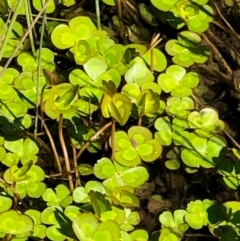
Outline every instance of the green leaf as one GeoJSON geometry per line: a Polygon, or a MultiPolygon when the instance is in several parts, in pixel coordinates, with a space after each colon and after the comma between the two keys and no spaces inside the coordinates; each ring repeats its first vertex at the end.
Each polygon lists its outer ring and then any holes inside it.
{"type": "Polygon", "coordinates": [[[176,64],[184,67],[188,67],[194,64],[194,62],[199,63],[205,63],[210,55],[210,52],[208,48],[204,46],[199,45],[201,41],[201,40],[200,36],[192,32],[188,31],[183,31],[178,34],[178,40],[174,40],[172,39],[167,42],[165,46],[166,51],[169,55],[174,56],[172,60],[176,64]]]}
{"type": "Polygon", "coordinates": [[[1,213],[0,214],[0,232],[8,234],[16,235],[20,234],[24,234],[29,232],[33,230],[33,228],[34,224],[32,219],[27,215],[22,214],[18,212],[15,210],[8,210],[10,211],[5,211],[1,213]]]}
{"type": "MultiPolygon", "coordinates": [[[[15,21],[13,25],[13,28],[11,32],[10,33],[8,41],[3,53],[3,57],[5,58],[9,58],[13,53],[16,47],[19,46],[19,48],[15,56],[19,55],[23,50],[24,48],[23,44],[20,44],[20,39],[23,35],[24,33],[22,25],[19,22],[15,21]]],[[[1,36],[3,31],[5,31],[7,27],[5,23],[1,17],[0,19],[0,28],[1,36]]],[[[15,1],[11,0],[11,6],[10,4],[10,0],[8,0],[8,1],[10,8],[16,3],[15,1]]],[[[22,11],[21,6],[18,12],[18,14],[22,14],[20,12],[22,11]]],[[[23,6],[23,2],[19,4],[23,6]]],[[[25,14],[24,11],[23,14],[25,14]]]]}
{"type": "Polygon", "coordinates": [[[94,57],[94,58],[89,59],[88,62],[87,62],[83,65],[84,69],[90,78],[94,81],[96,81],[96,79],[108,69],[107,63],[103,60],[99,58],[94,57]]]}
{"type": "Polygon", "coordinates": [[[168,99],[167,102],[166,112],[170,115],[171,115],[180,119],[184,119],[190,114],[190,110],[194,108],[194,102],[192,98],[188,97],[181,97],[183,98],[176,97],[172,97],[168,99]]]}
{"type": "Polygon", "coordinates": [[[87,85],[91,85],[94,86],[94,84],[89,76],[83,71],[79,69],[75,69],[70,73],[69,78],[70,82],[74,85],[80,85],[78,86],[83,87],[87,85]]]}
{"type": "Polygon", "coordinates": [[[79,171],[79,172],[81,176],[85,176],[93,174],[94,171],[92,166],[88,164],[84,163],[80,164],[77,168],[76,166],[75,170],[79,171]]]}
{"type": "Polygon", "coordinates": [[[116,43],[113,42],[115,41],[109,38],[102,38],[97,41],[97,46],[100,53],[102,54],[112,46],[116,43]]]}
{"type": "Polygon", "coordinates": [[[119,44],[115,44],[111,46],[103,53],[103,56],[106,62],[109,67],[109,68],[113,68],[115,65],[119,64],[122,59],[123,55],[123,49],[124,51],[123,45],[119,44]]]}
{"type": "Polygon", "coordinates": [[[152,162],[159,158],[162,152],[162,147],[159,141],[155,139],[153,139],[144,144],[139,145],[136,149],[139,155],[143,161],[148,162],[152,162]]]}
{"type": "Polygon", "coordinates": [[[159,217],[159,220],[162,225],[166,227],[174,227],[175,225],[175,223],[171,212],[167,211],[163,212],[159,217]]]}
{"type": "Polygon", "coordinates": [[[23,177],[26,176],[26,175],[31,168],[33,164],[33,161],[30,161],[30,162],[25,165],[24,165],[17,170],[12,173],[12,177],[14,181],[14,178],[16,182],[18,179],[23,177]]]}
{"type": "Polygon", "coordinates": [[[60,232],[61,227],[58,225],[54,225],[49,227],[46,229],[46,235],[50,240],[54,240],[63,241],[66,239],[66,236],[61,233],[60,232]]]}
{"type": "Polygon", "coordinates": [[[108,81],[103,80],[102,83],[102,89],[106,95],[108,95],[112,97],[117,93],[117,89],[116,86],[112,80],[111,82],[111,80],[107,82],[108,81]]]}
{"type": "Polygon", "coordinates": [[[160,72],[162,72],[167,66],[167,60],[163,52],[156,48],[151,49],[153,50],[147,52],[141,56],[146,62],[148,65],[153,67],[153,70],[160,72]]]}
{"type": "Polygon", "coordinates": [[[74,189],[73,196],[73,200],[77,203],[85,203],[89,202],[88,194],[85,189],[84,187],[78,187],[74,189]]]}
{"type": "Polygon", "coordinates": [[[237,148],[232,148],[232,151],[235,156],[239,161],[240,159],[240,150],[236,149],[237,148]]]}
{"type": "Polygon", "coordinates": [[[88,181],[85,186],[85,189],[88,194],[91,190],[99,192],[104,194],[106,192],[105,188],[101,182],[90,180],[92,181],[88,181]]]}
{"type": "MultiPolygon", "coordinates": [[[[55,9],[55,4],[54,0],[50,0],[47,5],[46,10],[45,10],[47,14],[53,13],[55,9]]],[[[45,3],[38,0],[33,0],[33,6],[37,11],[41,11],[43,7],[43,3],[45,3]]]]}
{"type": "Polygon", "coordinates": [[[125,214],[126,216],[124,222],[120,225],[122,226],[120,226],[122,230],[127,231],[132,231],[134,228],[133,224],[134,225],[138,225],[140,221],[140,216],[138,212],[133,212],[129,209],[125,209],[125,214]]]}
{"type": "Polygon", "coordinates": [[[134,188],[133,188],[129,186],[123,186],[116,188],[112,193],[112,198],[114,203],[118,205],[120,205],[124,207],[129,207],[127,206],[134,207],[139,207],[140,203],[138,198],[137,197],[134,193],[134,188]]]}
{"type": "Polygon", "coordinates": [[[102,193],[93,191],[90,191],[88,195],[91,203],[95,212],[96,216],[99,218],[101,218],[102,213],[106,212],[111,210],[111,207],[109,202],[102,193]]]}
{"type": "Polygon", "coordinates": [[[62,208],[61,207],[51,206],[53,207],[48,207],[43,210],[41,214],[41,222],[48,225],[56,225],[58,224],[58,220],[56,219],[56,215],[53,213],[56,213],[56,210],[62,211],[62,208]]]}
{"type": "Polygon", "coordinates": [[[149,236],[146,230],[141,229],[137,229],[130,233],[131,240],[134,241],[147,241],[149,240],[149,236]]]}
{"type": "MultiPolygon", "coordinates": [[[[41,196],[44,192],[46,188],[46,184],[41,182],[45,178],[45,174],[43,170],[38,166],[36,165],[32,165],[31,167],[22,178],[17,177],[16,173],[13,181],[11,174],[18,170],[18,166],[14,165],[12,167],[6,170],[4,174],[4,178],[7,182],[11,184],[14,181],[16,181],[16,191],[19,195],[22,199],[23,198],[27,195],[33,198],[37,198],[41,196]],[[18,178],[17,179],[17,180],[14,179],[18,178]]],[[[28,168],[29,167],[25,168],[28,169],[28,168]]]]}
{"type": "Polygon", "coordinates": [[[109,69],[98,77],[96,80],[96,84],[99,86],[103,86],[104,87],[103,81],[106,81],[108,83],[112,81],[115,85],[117,87],[119,87],[121,81],[121,77],[118,71],[118,70],[111,68],[113,69],[109,69]]]}
{"type": "Polygon", "coordinates": [[[160,236],[158,240],[161,241],[169,240],[170,241],[178,241],[182,240],[182,236],[179,234],[178,234],[177,230],[174,229],[164,228],[161,231],[161,232],[160,236]]]}
{"type": "Polygon", "coordinates": [[[138,58],[136,58],[136,60],[132,67],[128,69],[128,70],[125,74],[125,79],[127,83],[131,83],[133,82],[137,83],[140,88],[143,84],[144,83],[148,82],[152,82],[154,81],[154,77],[150,70],[149,70],[144,62],[138,58]]]}
{"type": "Polygon", "coordinates": [[[161,117],[156,120],[154,125],[157,130],[158,130],[154,135],[155,139],[159,140],[161,144],[165,146],[169,146],[172,142],[172,136],[171,123],[169,117],[165,116],[166,117],[161,117]]]}
{"type": "Polygon", "coordinates": [[[34,222],[34,226],[33,233],[31,236],[35,238],[44,239],[46,235],[46,226],[42,225],[41,224],[41,212],[40,212],[36,210],[30,209],[25,212],[25,214],[26,214],[33,219],[34,222]]]}
{"type": "Polygon", "coordinates": [[[141,3],[139,5],[139,11],[143,19],[149,24],[153,26],[158,26],[158,23],[156,17],[154,15],[153,11],[150,10],[152,10],[147,4],[141,3]]]}
{"type": "Polygon", "coordinates": [[[20,140],[14,140],[16,141],[10,140],[5,140],[4,145],[4,146],[7,150],[17,154],[22,155],[23,153],[23,139],[18,139],[20,140]]]}
{"type": "Polygon", "coordinates": [[[113,0],[101,0],[106,4],[111,6],[115,6],[115,1],[113,0]]]}
{"type": "Polygon", "coordinates": [[[73,220],[80,212],[80,208],[76,206],[69,206],[65,208],[64,213],[72,222],[73,220]]]}
{"type": "Polygon", "coordinates": [[[177,232],[175,233],[181,236],[185,233],[188,228],[188,226],[185,222],[185,220],[184,218],[187,213],[187,211],[185,210],[179,209],[175,211],[174,212],[173,216],[172,213],[168,211],[163,212],[159,217],[159,220],[163,227],[164,228],[166,227],[173,231],[174,230],[177,232]]]}
{"type": "Polygon", "coordinates": [[[123,151],[116,152],[115,156],[115,160],[120,164],[124,166],[131,167],[139,165],[141,162],[140,158],[138,154],[134,148],[130,148],[123,151]]]}
{"type": "MultiPolygon", "coordinates": [[[[155,117],[159,108],[160,97],[158,93],[155,92],[150,89],[146,89],[141,92],[141,93],[137,98],[136,103],[137,107],[141,110],[141,115],[145,115],[149,117],[155,117]]],[[[146,84],[145,82],[143,85],[146,84]]]]}
{"type": "Polygon", "coordinates": [[[133,145],[134,143],[132,141],[133,138],[136,143],[136,145],[139,145],[147,142],[151,140],[152,138],[152,134],[150,130],[148,128],[140,126],[134,126],[128,129],[128,135],[132,143],[133,145]]]}
{"type": "Polygon", "coordinates": [[[123,87],[121,92],[127,96],[128,96],[132,103],[134,103],[141,92],[140,91],[140,87],[135,83],[127,83],[129,84],[125,84],[123,87]]]}
{"type": "Polygon", "coordinates": [[[1,182],[0,185],[0,212],[3,212],[9,210],[11,208],[13,201],[11,197],[7,192],[6,188],[5,187],[1,182]]]}
{"type": "Polygon", "coordinates": [[[208,208],[215,204],[215,202],[207,199],[206,199],[202,201],[198,200],[194,201],[191,201],[187,206],[187,212],[188,212],[185,216],[186,221],[191,228],[196,229],[200,229],[208,224],[208,208]]]}
{"type": "Polygon", "coordinates": [[[175,4],[179,1],[177,0],[172,0],[168,1],[164,0],[151,0],[151,3],[158,9],[162,11],[167,11],[171,9],[172,8],[174,8],[175,4]]]}
{"type": "Polygon", "coordinates": [[[110,103],[110,111],[113,118],[115,118],[118,123],[122,126],[126,124],[128,120],[131,113],[132,108],[132,104],[129,98],[125,95],[120,93],[116,93],[113,97],[111,102],[110,103]]]}
{"type": "Polygon", "coordinates": [[[0,15],[3,16],[7,14],[8,12],[8,5],[7,0],[4,0],[0,2],[0,15]]]}
{"type": "Polygon", "coordinates": [[[58,106],[62,106],[64,107],[72,104],[74,101],[76,99],[79,88],[79,86],[77,85],[75,86],[74,86],[67,91],[62,95],[58,97],[57,98],[55,102],[58,106]]]}
{"type": "MultiPolygon", "coordinates": [[[[41,68],[44,69],[51,71],[51,72],[54,71],[55,67],[54,58],[54,54],[50,49],[46,48],[42,48],[41,51],[41,68]]],[[[39,48],[36,52],[36,62],[38,66],[38,64],[40,52],[39,48]]]]}
{"type": "Polygon", "coordinates": [[[97,230],[99,228],[100,224],[98,220],[95,216],[94,214],[90,213],[81,213],[83,214],[79,214],[73,221],[72,226],[75,233],[79,240],[84,241],[92,238],[94,234],[97,230]]]}
{"type": "Polygon", "coordinates": [[[175,170],[179,169],[181,165],[179,160],[177,159],[169,159],[171,160],[167,160],[165,163],[165,166],[170,170],[175,170]]]}
{"type": "Polygon", "coordinates": [[[48,188],[43,194],[42,196],[44,201],[46,201],[48,206],[60,206],[65,207],[69,206],[72,201],[72,199],[69,195],[70,193],[69,189],[65,186],[61,184],[55,188],[56,192],[56,195],[55,193],[52,189],[48,188]]]}
{"type": "Polygon", "coordinates": [[[17,60],[18,64],[22,66],[22,70],[28,72],[28,71],[31,72],[35,71],[37,69],[37,65],[35,60],[32,55],[28,52],[23,52],[25,53],[21,53],[17,58],[17,60]]]}
{"type": "Polygon", "coordinates": [[[128,185],[134,188],[136,188],[142,185],[148,180],[149,176],[149,174],[146,168],[141,166],[136,166],[138,167],[133,167],[122,172],[120,176],[121,176],[123,181],[128,185]]]}
{"type": "Polygon", "coordinates": [[[78,40],[80,41],[76,41],[73,48],[73,51],[75,62],[79,65],[85,64],[89,59],[91,57],[90,48],[90,47],[87,41],[83,40],[78,40]]]}
{"type": "Polygon", "coordinates": [[[94,166],[94,174],[97,178],[102,179],[110,178],[111,177],[115,174],[116,170],[114,166],[112,161],[110,159],[106,158],[102,158],[97,161],[97,162],[94,166]]]}
{"type": "Polygon", "coordinates": [[[199,135],[205,137],[210,137],[219,132],[223,130],[225,125],[223,124],[225,123],[220,120],[219,121],[218,113],[213,109],[209,107],[201,110],[200,112],[194,111],[190,113],[187,119],[188,123],[190,127],[196,129],[195,132],[199,135]]]}
{"type": "Polygon", "coordinates": [[[79,17],[72,18],[69,23],[69,26],[62,24],[57,25],[57,26],[52,32],[51,37],[52,41],[56,47],[60,49],[64,49],[72,47],[76,41],[81,40],[85,40],[89,38],[97,29],[89,17],[83,16],[77,16],[79,17]]]}

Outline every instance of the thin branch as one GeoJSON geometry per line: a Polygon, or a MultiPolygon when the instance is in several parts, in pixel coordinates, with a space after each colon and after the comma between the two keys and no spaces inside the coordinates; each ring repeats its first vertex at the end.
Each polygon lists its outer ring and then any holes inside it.
{"type": "Polygon", "coordinates": [[[93,141],[101,134],[109,127],[112,125],[112,121],[106,124],[93,135],[84,145],[80,150],[77,155],[77,159],[79,159],[79,158],[84,151],[91,143],[93,141]]]}
{"type": "Polygon", "coordinates": [[[218,239],[219,238],[211,235],[203,234],[183,234],[187,237],[202,237],[214,239],[218,239]]]}
{"type": "Polygon", "coordinates": [[[235,36],[240,40],[240,37],[236,32],[231,25],[225,18],[222,14],[218,7],[216,3],[214,3],[214,5],[219,15],[222,19],[224,22],[235,36]]]}
{"type": "MultiPolygon", "coordinates": [[[[204,39],[209,45],[212,49],[216,56],[217,58],[218,56],[219,61],[222,62],[223,65],[227,71],[232,77],[233,75],[233,73],[230,67],[223,57],[222,56],[220,52],[218,50],[205,34],[202,34],[202,36],[204,39]]],[[[209,32],[210,35],[213,35],[211,34],[213,33],[209,32]]]]}
{"type": "Polygon", "coordinates": [[[240,146],[236,140],[232,137],[228,131],[224,130],[224,134],[228,137],[235,146],[236,147],[240,150],[240,146]]]}

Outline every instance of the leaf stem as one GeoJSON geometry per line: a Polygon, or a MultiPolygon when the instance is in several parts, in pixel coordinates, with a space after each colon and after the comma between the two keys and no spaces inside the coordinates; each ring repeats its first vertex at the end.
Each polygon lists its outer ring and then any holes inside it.
{"type": "Polygon", "coordinates": [[[97,27],[99,31],[101,29],[101,25],[100,12],[99,0],[95,0],[96,13],[97,21],[97,27]]]}
{"type": "Polygon", "coordinates": [[[45,122],[41,117],[40,115],[39,118],[41,121],[47,135],[49,139],[52,149],[52,151],[53,151],[56,163],[57,163],[58,169],[59,174],[57,175],[62,175],[62,169],[58,153],[57,152],[55,144],[51,134],[46,124],[45,123],[45,122]]]}
{"type": "MultiPolygon", "coordinates": [[[[76,170],[75,173],[76,180],[75,183],[75,188],[79,187],[77,186],[82,186],[81,183],[81,179],[80,172],[76,170]]],[[[74,167],[75,169],[78,165],[77,164],[77,157],[76,148],[73,144],[72,146],[73,160],[74,167]]]]}
{"type": "MultiPolygon", "coordinates": [[[[43,38],[44,34],[44,30],[46,18],[46,12],[44,11],[43,15],[43,19],[41,27],[40,41],[39,46],[38,67],[37,65],[37,82],[36,98],[35,113],[35,117],[34,134],[34,135],[35,140],[37,135],[38,121],[38,113],[39,103],[41,98],[40,81],[41,70],[42,52],[43,38]]],[[[46,0],[42,0],[42,6],[44,1],[46,0]]]]}
{"type": "MultiPolygon", "coordinates": [[[[26,15],[27,25],[29,28],[31,24],[31,20],[30,18],[31,14],[30,10],[31,12],[31,7],[29,7],[30,3],[29,4],[29,0],[24,0],[24,4],[26,15]]],[[[29,34],[30,39],[31,47],[33,55],[35,56],[35,51],[36,53],[35,49],[33,36],[33,32],[31,30],[29,34]]]]}
{"type": "Polygon", "coordinates": [[[113,161],[115,158],[116,145],[115,144],[115,138],[116,124],[115,120],[112,118],[111,134],[111,143],[112,151],[111,160],[113,161]]]}
{"type": "Polygon", "coordinates": [[[70,191],[73,192],[74,190],[73,180],[71,172],[70,162],[69,161],[69,157],[67,151],[66,146],[63,135],[63,114],[60,114],[59,119],[58,127],[59,137],[63,153],[65,162],[65,165],[68,177],[70,191]]]}

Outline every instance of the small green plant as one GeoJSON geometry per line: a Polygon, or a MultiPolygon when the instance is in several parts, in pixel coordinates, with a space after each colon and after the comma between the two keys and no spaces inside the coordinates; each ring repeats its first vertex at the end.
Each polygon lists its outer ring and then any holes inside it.
{"type": "Polygon", "coordinates": [[[68,188],[66,186],[62,185],[58,185],[55,189],[56,190],[56,194],[52,189],[49,188],[48,187],[42,195],[44,201],[47,202],[47,206],[61,206],[65,208],[65,207],[69,206],[72,202],[72,197],[70,196],[70,192],[68,188]]]}
{"type": "Polygon", "coordinates": [[[182,210],[178,209],[180,210],[176,210],[172,216],[172,213],[168,211],[163,212],[159,217],[159,220],[162,225],[163,230],[162,231],[160,236],[160,240],[168,238],[171,240],[180,240],[183,236],[183,235],[187,230],[189,228],[188,224],[184,221],[184,218],[187,213],[187,211],[186,210],[182,210]]]}
{"type": "Polygon", "coordinates": [[[239,181],[240,164],[239,160],[235,161],[228,159],[224,159],[226,160],[222,160],[218,167],[218,171],[223,177],[223,182],[224,182],[226,186],[234,190],[237,190],[239,186],[240,182],[239,181]]]}
{"type": "Polygon", "coordinates": [[[46,226],[42,224],[41,219],[41,212],[37,211],[38,210],[29,209],[23,214],[25,214],[32,218],[33,222],[34,222],[33,233],[31,235],[32,238],[35,239],[44,239],[46,236],[46,226]]]}
{"type": "Polygon", "coordinates": [[[128,133],[121,131],[117,131],[115,134],[116,143],[115,141],[116,153],[115,158],[118,163],[124,166],[130,166],[128,167],[136,166],[140,164],[142,160],[146,162],[151,162],[155,160],[161,155],[162,149],[160,142],[156,139],[152,139],[152,134],[147,128],[141,127],[135,126],[137,127],[131,127],[128,131],[128,133]]]}
{"type": "Polygon", "coordinates": [[[158,76],[158,83],[163,91],[166,93],[170,93],[174,97],[183,97],[190,96],[192,93],[192,89],[198,86],[199,80],[197,73],[193,72],[186,73],[186,69],[178,65],[172,65],[167,68],[166,73],[163,73],[158,76]]]}
{"type": "Polygon", "coordinates": [[[195,111],[189,114],[187,120],[190,127],[191,128],[195,129],[195,133],[200,136],[206,137],[210,137],[217,133],[218,133],[224,129],[224,122],[220,120],[219,119],[218,114],[214,109],[210,108],[205,108],[201,110],[199,111],[201,112],[195,111]]]}
{"type": "Polygon", "coordinates": [[[96,164],[94,166],[94,170],[93,172],[96,177],[100,179],[104,179],[103,184],[109,191],[113,191],[117,188],[121,186],[130,186],[134,188],[136,188],[140,186],[145,183],[148,179],[149,175],[145,167],[140,166],[128,168],[129,167],[124,167],[120,165],[116,162],[113,162],[107,158],[103,158],[99,160],[98,160],[96,164]]]}
{"type": "Polygon", "coordinates": [[[116,222],[111,220],[108,220],[104,222],[99,222],[99,220],[94,216],[96,215],[92,214],[82,213],[84,214],[79,214],[73,221],[73,228],[75,233],[79,240],[86,240],[90,238],[95,241],[102,240],[107,236],[110,241],[116,241],[120,240],[120,229],[116,222]]]}
{"type": "Polygon", "coordinates": [[[5,182],[13,186],[16,191],[18,195],[22,198],[26,197],[26,195],[33,198],[39,198],[44,192],[46,188],[46,184],[41,181],[43,181],[45,177],[44,172],[40,167],[36,165],[32,165],[33,162],[24,165],[20,168],[17,167],[17,163],[15,160],[11,165],[11,167],[5,171],[4,176],[5,182]]]}
{"type": "Polygon", "coordinates": [[[173,56],[172,61],[176,64],[184,67],[188,67],[194,64],[195,63],[202,64],[206,62],[210,54],[210,53],[209,49],[205,46],[200,45],[201,41],[201,37],[195,33],[188,31],[183,31],[179,33],[178,34],[177,40],[173,40],[173,39],[168,41],[165,47],[166,50],[169,55],[173,56]]]}
{"type": "Polygon", "coordinates": [[[20,213],[15,210],[9,210],[0,213],[1,220],[0,223],[0,235],[5,238],[8,234],[12,238],[27,238],[33,229],[34,227],[34,223],[32,219],[27,215],[20,213]]]}
{"type": "Polygon", "coordinates": [[[132,107],[132,105],[130,99],[125,95],[121,93],[117,93],[116,94],[117,90],[113,82],[109,82],[103,82],[103,88],[105,92],[105,94],[102,101],[101,106],[102,113],[105,118],[113,117],[121,126],[125,125],[131,113],[132,107]]]}
{"type": "Polygon", "coordinates": [[[184,129],[187,129],[188,127],[186,120],[175,118],[173,119],[171,124],[170,117],[166,116],[158,118],[155,122],[154,125],[157,130],[154,135],[156,139],[158,139],[161,143],[161,144],[165,146],[169,146],[172,142],[173,141],[175,145],[183,145],[188,139],[189,132],[184,129]]]}
{"type": "Polygon", "coordinates": [[[39,149],[37,145],[34,141],[29,138],[25,139],[25,140],[22,138],[18,140],[10,139],[10,138],[4,141],[4,147],[7,152],[4,159],[2,161],[5,165],[9,167],[12,165],[13,161],[20,161],[24,165],[31,161],[35,164],[37,162],[37,158],[36,154],[38,153],[39,149]]]}
{"type": "Polygon", "coordinates": [[[200,33],[205,31],[209,28],[209,24],[213,19],[214,16],[212,7],[206,4],[209,0],[196,1],[198,0],[187,0],[189,1],[181,0],[172,0],[167,2],[163,0],[158,1],[156,0],[151,0],[152,4],[158,9],[164,12],[166,12],[165,17],[165,21],[169,23],[170,26],[177,29],[182,28],[186,24],[189,30],[193,32],[197,32],[200,33]]]}
{"type": "Polygon", "coordinates": [[[196,134],[192,133],[189,136],[191,142],[186,142],[186,147],[188,148],[184,148],[181,153],[181,157],[184,163],[190,167],[197,167],[201,166],[205,168],[207,168],[216,167],[221,161],[221,157],[225,154],[226,150],[226,145],[224,141],[220,138],[217,137],[213,137],[209,139],[197,136],[196,134]]]}
{"type": "Polygon", "coordinates": [[[174,116],[181,119],[185,119],[190,113],[190,112],[194,107],[194,101],[189,97],[181,97],[183,98],[176,97],[172,97],[168,99],[166,105],[166,111],[170,116],[174,116]]]}

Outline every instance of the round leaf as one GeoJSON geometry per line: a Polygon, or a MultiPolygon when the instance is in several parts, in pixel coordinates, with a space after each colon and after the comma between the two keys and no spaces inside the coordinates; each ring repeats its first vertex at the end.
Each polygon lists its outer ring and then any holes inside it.
{"type": "Polygon", "coordinates": [[[7,211],[0,213],[0,232],[7,234],[17,235],[18,234],[23,234],[32,231],[33,229],[34,224],[32,219],[27,215],[26,215],[19,213],[15,210],[11,210],[7,211]]]}
{"type": "Polygon", "coordinates": [[[148,51],[148,52],[142,55],[142,57],[146,62],[148,65],[153,67],[153,70],[160,72],[164,70],[167,66],[167,60],[163,52],[156,48],[155,47],[152,51],[148,51]]]}

